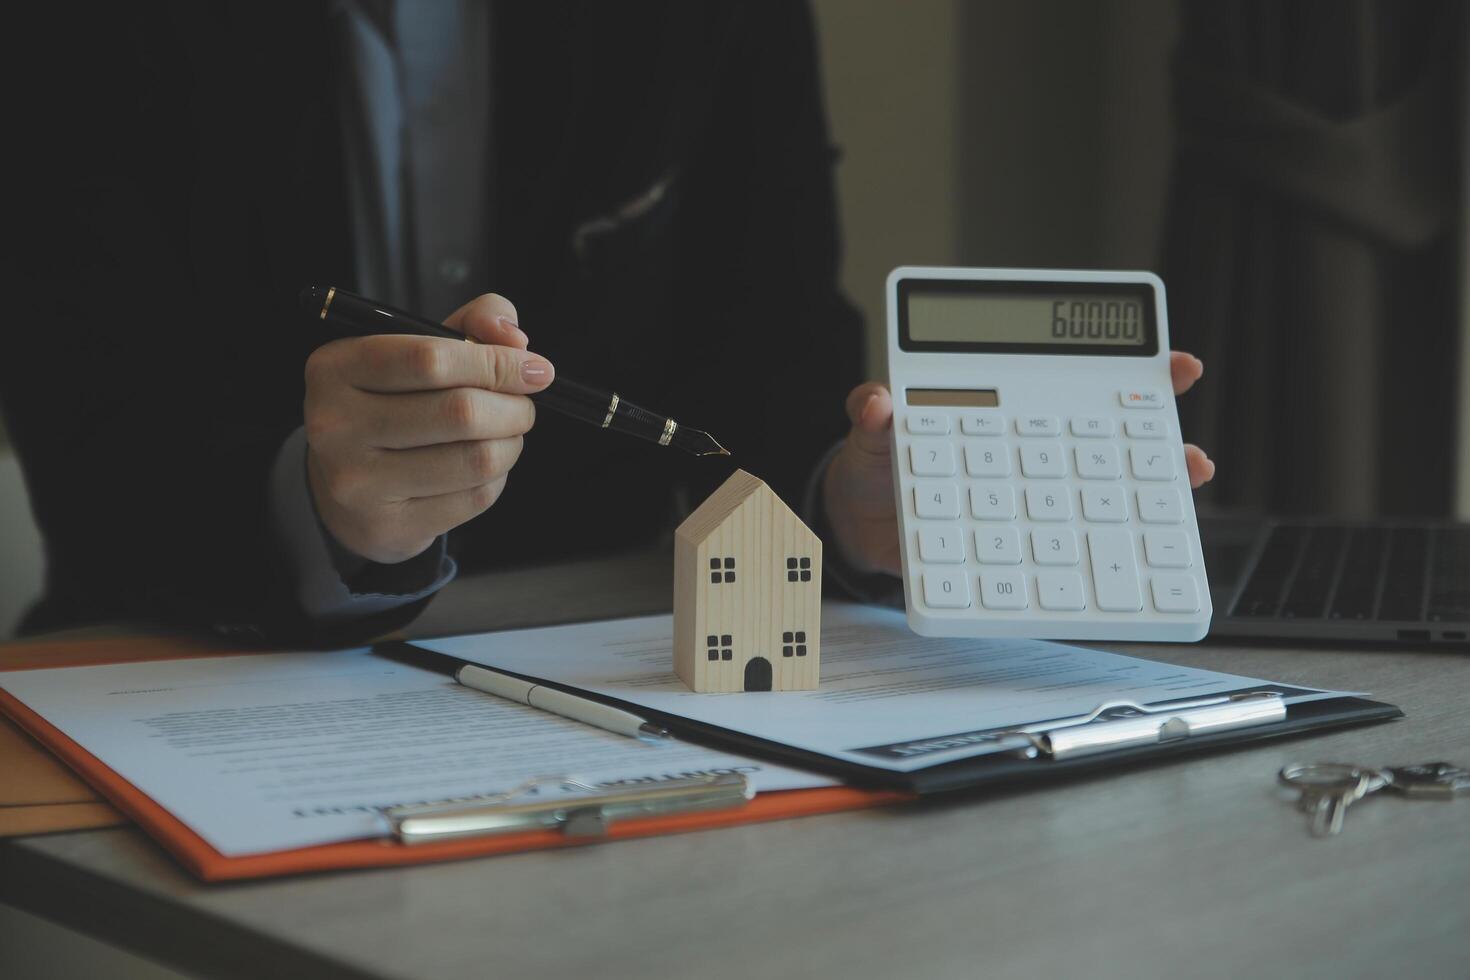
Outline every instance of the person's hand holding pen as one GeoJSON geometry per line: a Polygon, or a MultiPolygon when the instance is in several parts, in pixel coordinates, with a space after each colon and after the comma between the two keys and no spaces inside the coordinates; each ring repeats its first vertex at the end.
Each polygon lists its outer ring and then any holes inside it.
{"type": "Polygon", "coordinates": [[[490,508],[501,494],[535,419],[535,407],[527,395],[543,390],[555,377],[551,362],[527,351],[528,337],[519,329],[515,307],[502,296],[490,294],[478,297],[448,317],[444,324],[480,342],[472,344],[434,337],[394,334],[338,339],[317,349],[306,363],[305,429],[308,445],[308,480],[321,520],[338,543],[357,556],[381,563],[398,563],[422,553],[440,535],[490,508]]]}
{"type": "MultiPolygon", "coordinates": [[[[823,478],[824,507],[842,557],[857,571],[901,574],[901,546],[893,488],[889,430],[893,417],[893,401],[886,386],[878,382],[865,382],[849,392],[845,409],[852,426],[845,443],[832,460],[823,478]]],[[[1191,354],[1175,351],[1171,356],[1171,375],[1176,396],[1185,393],[1203,374],[1203,363],[1191,354]]],[[[1185,453],[1191,485],[1197,488],[1213,478],[1215,465],[1199,447],[1186,444],[1185,453]]]]}

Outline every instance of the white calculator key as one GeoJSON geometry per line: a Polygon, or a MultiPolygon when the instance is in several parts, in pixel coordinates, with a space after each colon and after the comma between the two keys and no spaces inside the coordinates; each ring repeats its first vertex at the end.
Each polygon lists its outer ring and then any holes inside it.
{"type": "Polygon", "coordinates": [[[950,430],[950,420],[947,414],[931,412],[910,412],[907,418],[907,429],[912,434],[923,435],[927,434],[938,435],[948,434],[950,430]]]}
{"type": "Polygon", "coordinates": [[[1021,469],[1024,476],[1030,478],[1059,478],[1066,475],[1065,459],[1061,445],[1055,442],[1025,443],[1020,446],[1021,469]]]}
{"type": "Polygon", "coordinates": [[[967,475],[979,477],[1003,477],[1011,475],[1010,448],[1003,443],[988,442],[966,444],[964,451],[967,475]]]}
{"type": "Polygon", "coordinates": [[[1125,431],[1129,437],[1137,439],[1163,439],[1169,434],[1169,426],[1166,419],[1157,417],[1129,418],[1125,423],[1125,431]]]}
{"type": "Polygon", "coordinates": [[[1005,430],[1005,416],[998,411],[984,410],[962,412],[960,418],[961,430],[964,434],[974,436],[998,436],[1003,434],[1005,430]]]}
{"type": "Polygon", "coordinates": [[[1087,521],[1105,523],[1124,523],[1128,517],[1126,492],[1120,487],[1095,487],[1083,487],[1081,492],[1083,516],[1087,521]]]}
{"type": "Polygon", "coordinates": [[[918,531],[919,556],[924,562],[952,564],[965,562],[965,555],[963,541],[963,533],[957,525],[948,527],[921,527],[918,531]]]}
{"type": "Polygon", "coordinates": [[[1017,434],[1024,436],[1056,436],[1060,434],[1060,427],[1059,420],[1053,416],[1027,416],[1017,418],[1015,423],[1017,434]]]}
{"type": "Polygon", "coordinates": [[[951,476],[955,474],[955,459],[953,447],[948,441],[935,439],[920,439],[910,444],[910,464],[913,473],[918,476],[951,476]]]}
{"type": "Polygon", "coordinates": [[[1013,487],[1005,484],[979,484],[971,486],[969,493],[972,514],[977,520],[1013,520],[1016,516],[1016,507],[1013,487]]]}
{"type": "Polygon", "coordinates": [[[1163,395],[1158,389],[1146,388],[1135,388],[1122,391],[1119,394],[1121,404],[1126,408],[1143,409],[1160,409],[1164,403],[1163,395]]]}
{"type": "Polygon", "coordinates": [[[1065,572],[1042,572],[1037,574],[1037,586],[1039,605],[1045,610],[1072,611],[1084,610],[1085,604],[1082,580],[1078,574],[1065,572]]]}
{"type": "Polygon", "coordinates": [[[967,608],[970,604],[970,600],[967,577],[963,571],[925,571],[922,576],[924,599],[929,606],[937,608],[967,608]]]}
{"type": "Polygon", "coordinates": [[[1189,575],[1159,575],[1154,577],[1151,586],[1155,608],[1161,612],[1172,613],[1194,613],[1199,611],[1199,599],[1195,580],[1189,575]]]}
{"type": "Polygon", "coordinates": [[[1066,521],[1072,518],[1071,491],[1063,486],[1046,487],[1040,486],[1031,486],[1026,488],[1025,494],[1028,514],[1031,519],[1041,521],[1066,521]]]}
{"type": "Polygon", "coordinates": [[[1137,612],[1143,608],[1132,534],[1125,529],[1092,529],[1087,532],[1090,560],[1098,607],[1104,611],[1117,612],[1137,612]]]}
{"type": "Polygon", "coordinates": [[[1117,446],[1110,444],[1085,444],[1074,447],[1076,472],[1084,479],[1105,479],[1114,480],[1121,478],[1121,468],[1117,446]]]}
{"type": "Polygon", "coordinates": [[[1149,530],[1144,533],[1145,557],[1150,566],[1164,568],[1188,568],[1192,563],[1188,538],[1182,531],[1166,530],[1149,530]]]}
{"type": "Polygon", "coordinates": [[[1110,418],[1088,416],[1071,418],[1070,427],[1073,436],[1084,438],[1096,438],[1111,437],[1116,434],[1116,423],[1110,418]]]}
{"type": "Polygon", "coordinates": [[[984,564],[1006,564],[1013,565],[1021,563],[1021,549],[1019,533],[1014,527],[997,527],[993,528],[980,528],[975,531],[975,543],[978,560],[984,564]]]}
{"type": "Polygon", "coordinates": [[[1038,529],[1031,532],[1032,553],[1035,563],[1039,565],[1050,565],[1073,566],[1079,562],[1076,534],[1070,529],[1038,529]]]}
{"type": "Polygon", "coordinates": [[[1129,449],[1131,468],[1136,479],[1162,481],[1174,479],[1176,474],[1173,455],[1168,446],[1134,446],[1129,449]]]}
{"type": "Polygon", "coordinates": [[[1147,523],[1161,523],[1176,524],[1181,522],[1183,517],[1182,501],[1178,490],[1171,488],[1159,488],[1155,489],[1140,489],[1137,493],[1139,519],[1147,523]]]}
{"type": "Polygon", "coordinates": [[[1029,604],[1025,576],[1021,571],[1001,570],[987,570],[979,576],[982,603],[987,608],[1001,610],[1019,610],[1027,608],[1029,604]]]}
{"type": "Polygon", "coordinates": [[[914,485],[915,511],[918,517],[928,519],[957,519],[960,515],[958,488],[952,484],[927,483],[914,485]]]}

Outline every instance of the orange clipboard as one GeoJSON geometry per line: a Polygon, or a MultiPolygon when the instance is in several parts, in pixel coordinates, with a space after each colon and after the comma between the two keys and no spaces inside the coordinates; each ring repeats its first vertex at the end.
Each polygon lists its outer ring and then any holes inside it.
{"type": "MultiPolygon", "coordinates": [[[[352,841],[237,857],[222,855],[176,817],[8,692],[0,689],[0,711],[48,749],[100,795],[138,825],[200,880],[213,882],[356,868],[398,866],[562,847],[701,830],[865,808],[912,799],[910,794],[839,787],[782,791],[760,794],[741,807],[627,820],[612,824],[603,837],[569,837],[553,829],[407,845],[386,838],[352,841]]],[[[91,665],[110,662],[214,656],[230,652],[216,648],[190,650],[176,642],[153,656],[138,652],[116,656],[99,649],[95,654],[0,658],[0,670],[91,665]]]]}

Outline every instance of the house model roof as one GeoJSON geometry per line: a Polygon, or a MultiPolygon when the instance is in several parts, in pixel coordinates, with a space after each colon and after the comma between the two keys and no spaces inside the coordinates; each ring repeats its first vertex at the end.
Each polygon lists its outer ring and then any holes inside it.
{"type": "Polygon", "coordinates": [[[800,522],[794,513],[765,482],[743,470],[738,470],[685,519],[676,530],[676,536],[698,542],[717,528],[732,514],[749,500],[762,495],[768,497],[774,507],[800,522]]]}

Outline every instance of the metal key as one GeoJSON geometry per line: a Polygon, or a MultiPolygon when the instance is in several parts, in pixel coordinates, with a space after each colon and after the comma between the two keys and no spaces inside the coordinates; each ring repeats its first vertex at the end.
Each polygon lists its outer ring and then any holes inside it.
{"type": "Polygon", "coordinates": [[[1310,830],[1314,837],[1335,836],[1341,832],[1347,808],[1359,800],[1391,784],[1393,778],[1387,771],[1337,763],[1299,764],[1285,766],[1279,773],[1280,781],[1301,791],[1298,808],[1311,814],[1310,830]]]}
{"type": "Polygon", "coordinates": [[[1470,794],[1470,770],[1444,761],[1414,765],[1385,768],[1391,779],[1390,787],[1407,797],[1422,799],[1452,800],[1459,795],[1470,794]]]}

